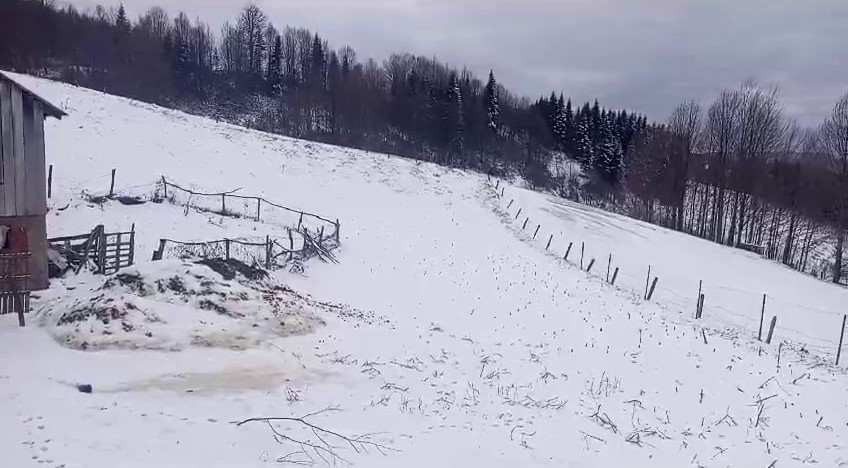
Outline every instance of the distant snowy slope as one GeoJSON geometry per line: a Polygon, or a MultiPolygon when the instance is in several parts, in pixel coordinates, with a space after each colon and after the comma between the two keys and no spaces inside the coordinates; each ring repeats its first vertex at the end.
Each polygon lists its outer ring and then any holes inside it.
{"type": "Polygon", "coordinates": [[[707,323],[723,326],[743,327],[748,337],[758,335],[764,295],[766,293],[764,336],[772,317],[778,316],[775,339],[794,340],[832,361],[836,354],[843,314],[848,313],[844,306],[848,301],[848,288],[822,281],[745,251],[721,245],[650,224],[555,197],[547,197],[531,191],[509,187],[500,203],[504,209],[513,200],[509,213],[515,215],[520,208],[523,214],[512,224],[520,224],[529,216],[528,231],[541,224],[536,245],[543,245],[552,233],[555,239],[552,250],[564,253],[569,242],[576,244],[569,258],[579,263],[580,247],[585,244],[585,264],[595,258],[594,272],[604,278],[612,254],[611,269],[620,268],[617,285],[640,294],[645,294],[648,266],[652,277],[659,277],[654,299],[674,312],[687,317],[694,315],[699,288],[703,280],[702,292],[705,296],[704,317],[707,323]]]}
{"type": "MultiPolygon", "coordinates": [[[[768,346],[753,340],[748,317],[736,325],[710,308],[716,292],[708,287],[705,321],[692,321],[699,272],[692,264],[704,265],[704,281],[761,279],[750,287],[760,289],[776,281],[782,294],[832,311],[844,300],[797,275],[782,277],[778,265],[573,204],[555,205],[548,197],[508,186],[504,199],[495,197],[484,176],[388,156],[274,136],[54,82],[18,76],[30,88],[58,104],[70,114],[62,121],[48,121],[48,163],[54,165],[54,196],[48,221],[51,235],[76,234],[102,222],[108,229],[137,224],[140,262],[148,259],[160,236],[187,239],[279,234],[279,226],[223,217],[166,204],[91,206],[80,197],[82,191],[104,193],[115,167],[118,191],[144,193],[162,176],[210,190],[240,189],[284,204],[338,218],[341,223],[340,265],[311,262],[303,274],[276,271],[274,280],[330,306],[314,311],[326,324],[307,334],[269,339],[267,344],[237,352],[190,345],[184,352],[110,350],[85,353],[61,347],[39,326],[18,329],[13,317],[0,317],[0,452],[9,466],[103,467],[117,466],[273,467],[278,461],[319,466],[343,462],[307,446],[276,437],[267,423],[231,424],[251,417],[300,416],[342,435],[370,434],[364,440],[378,444],[357,447],[332,438],[333,452],[358,467],[848,466],[848,375],[794,348],[783,349],[777,367],[779,341],[768,346]],[[586,240],[586,255],[597,262],[590,275],[561,260],[566,241],[586,240]],[[652,303],[640,299],[648,259],[661,279],[652,303]],[[518,206],[543,225],[536,240],[512,218],[518,206]],[[604,276],[608,254],[622,267],[623,277],[614,288],[597,277],[604,276]],[[77,393],[72,384],[91,383],[93,394],[77,393]],[[550,252],[544,248],[550,234],[555,235],[550,252]]],[[[35,301],[31,324],[59,313],[68,297],[76,301],[99,282],[88,274],[57,281],[35,301]]],[[[276,421],[272,427],[289,438],[320,444],[321,441],[298,422],[276,421]]],[[[190,314],[189,307],[163,307],[156,314],[190,314]]]]}

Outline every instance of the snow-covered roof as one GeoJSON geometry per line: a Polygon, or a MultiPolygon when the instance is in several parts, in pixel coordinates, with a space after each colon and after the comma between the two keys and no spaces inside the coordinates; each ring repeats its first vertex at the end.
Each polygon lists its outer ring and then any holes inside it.
{"type": "Polygon", "coordinates": [[[44,114],[60,119],[67,114],[63,111],[45,99],[30,90],[18,82],[0,69],[0,80],[5,80],[11,83],[22,91],[22,93],[28,95],[29,97],[42,103],[44,114]]]}

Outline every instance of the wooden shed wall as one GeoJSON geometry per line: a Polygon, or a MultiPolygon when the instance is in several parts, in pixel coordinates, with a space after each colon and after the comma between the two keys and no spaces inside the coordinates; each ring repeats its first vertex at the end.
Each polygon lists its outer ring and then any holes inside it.
{"type": "Polygon", "coordinates": [[[0,166],[0,216],[29,216],[46,214],[46,188],[44,130],[43,124],[44,116],[42,104],[21,92],[19,88],[8,82],[0,80],[0,166]]]}

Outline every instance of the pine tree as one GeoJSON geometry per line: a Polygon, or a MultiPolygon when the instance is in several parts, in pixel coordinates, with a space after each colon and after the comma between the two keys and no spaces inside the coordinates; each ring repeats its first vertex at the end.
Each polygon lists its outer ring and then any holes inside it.
{"type": "Polygon", "coordinates": [[[594,146],[595,146],[596,151],[601,139],[601,134],[602,120],[601,111],[598,100],[596,99],[591,109],[590,114],[591,119],[590,122],[590,135],[594,146]]]}
{"type": "Polygon", "coordinates": [[[575,157],[576,151],[576,122],[571,100],[569,99],[566,104],[565,109],[565,128],[564,151],[572,157],[575,157]]]}
{"type": "Polygon", "coordinates": [[[269,92],[272,95],[279,95],[282,91],[282,41],[280,36],[276,35],[271,53],[268,59],[268,62],[266,74],[266,80],[269,92]]]}
{"type": "Polygon", "coordinates": [[[586,111],[582,112],[576,126],[576,153],[578,161],[582,164],[584,168],[591,168],[594,164],[594,147],[591,136],[591,114],[588,110],[588,104],[586,104],[586,111]]]}
{"type": "Polygon", "coordinates": [[[325,80],[326,74],[326,58],[324,53],[322,41],[316,33],[313,39],[311,57],[312,61],[310,69],[313,75],[312,78],[312,85],[317,89],[323,90],[326,86],[325,80]]]}
{"type": "Polygon", "coordinates": [[[464,122],[462,108],[462,96],[458,78],[455,73],[451,73],[450,82],[446,94],[446,102],[445,129],[449,152],[451,158],[461,155],[464,151],[464,122]]]}
{"type": "Polygon", "coordinates": [[[608,112],[603,119],[600,133],[601,139],[595,167],[604,179],[611,184],[615,184],[619,181],[619,177],[621,173],[621,165],[622,161],[620,140],[615,131],[615,116],[613,112],[608,112]]]}
{"type": "Polygon", "coordinates": [[[557,150],[564,151],[566,138],[566,112],[564,98],[561,93],[559,98],[556,102],[555,100],[553,129],[554,145],[557,150]]]}
{"type": "Polygon", "coordinates": [[[485,88],[485,101],[487,108],[487,127],[497,134],[500,127],[500,108],[497,84],[492,70],[490,70],[488,81],[485,88]]]}
{"type": "Polygon", "coordinates": [[[129,31],[131,27],[129,20],[128,20],[125,8],[123,4],[120,4],[116,15],[115,22],[117,28],[120,32],[125,33],[129,31]]]}
{"type": "Polygon", "coordinates": [[[190,51],[188,45],[183,39],[172,44],[172,54],[173,66],[175,73],[175,79],[179,86],[184,90],[191,90],[193,86],[193,76],[190,58],[190,51]]]}

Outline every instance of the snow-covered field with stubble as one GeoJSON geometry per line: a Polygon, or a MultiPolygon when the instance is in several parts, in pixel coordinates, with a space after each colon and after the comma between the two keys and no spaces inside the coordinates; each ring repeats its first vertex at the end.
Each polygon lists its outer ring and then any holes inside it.
{"type": "MultiPolygon", "coordinates": [[[[233,350],[232,339],[194,345],[192,339],[177,340],[179,351],[113,346],[83,352],[58,344],[53,324],[58,314],[93,290],[102,291],[104,279],[85,274],[57,281],[35,301],[28,328],[18,329],[15,317],[0,317],[0,465],[14,467],[256,467],[311,463],[375,467],[654,466],[848,466],[848,375],[832,364],[838,325],[782,304],[794,303],[838,314],[846,292],[753,256],[511,186],[498,198],[485,176],[392,157],[278,137],[61,84],[19,76],[23,83],[63,107],[70,116],[47,124],[48,163],[54,165],[54,191],[48,223],[51,236],[78,234],[101,222],[111,231],[136,226],[139,264],[131,271],[145,278],[184,274],[205,277],[215,273],[176,261],[146,262],[161,237],[185,240],[274,235],[279,226],[182,209],[169,204],[89,205],[80,194],[108,191],[110,170],[116,168],[118,192],[151,192],[160,176],[213,191],[234,189],[341,220],[340,265],[309,261],[303,274],[278,271],[268,281],[296,290],[313,315],[312,327],[277,336],[262,327],[233,350]],[[773,344],[767,345],[754,339],[763,291],[775,297],[766,314],[780,317],[773,344]],[[298,421],[232,423],[252,417],[297,417],[317,412],[305,421],[348,437],[365,437],[352,445],[331,434],[311,431],[298,421]],[[642,300],[647,264],[660,278],[653,301],[642,300]],[[588,275],[574,265],[581,241],[596,264],[588,275]],[[707,297],[703,321],[692,320],[699,278],[707,297]],[[609,252],[621,272],[615,287],[604,282],[609,252]],[[518,207],[531,218],[525,231],[514,217],[518,207]],[[730,287],[749,293],[751,303],[743,305],[730,287]],[[568,241],[579,243],[566,262],[561,260],[568,241]],[[320,436],[334,447],[323,451],[293,441],[322,445],[320,436]],[[92,394],[79,393],[74,384],[92,384],[92,394]]],[[[187,337],[211,331],[241,335],[248,326],[226,326],[233,317],[212,320],[207,309],[190,327],[193,300],[169,292],[132,300],[164,321],[178,323],[187,337]]],[[[226,286],[254,298],[247,285],[226,286]]],[[[266,312],[243,310],[246,317],[261,319],[266,312]]],[[[154,333],[169,328],[157,321],[154,333]]]]}

